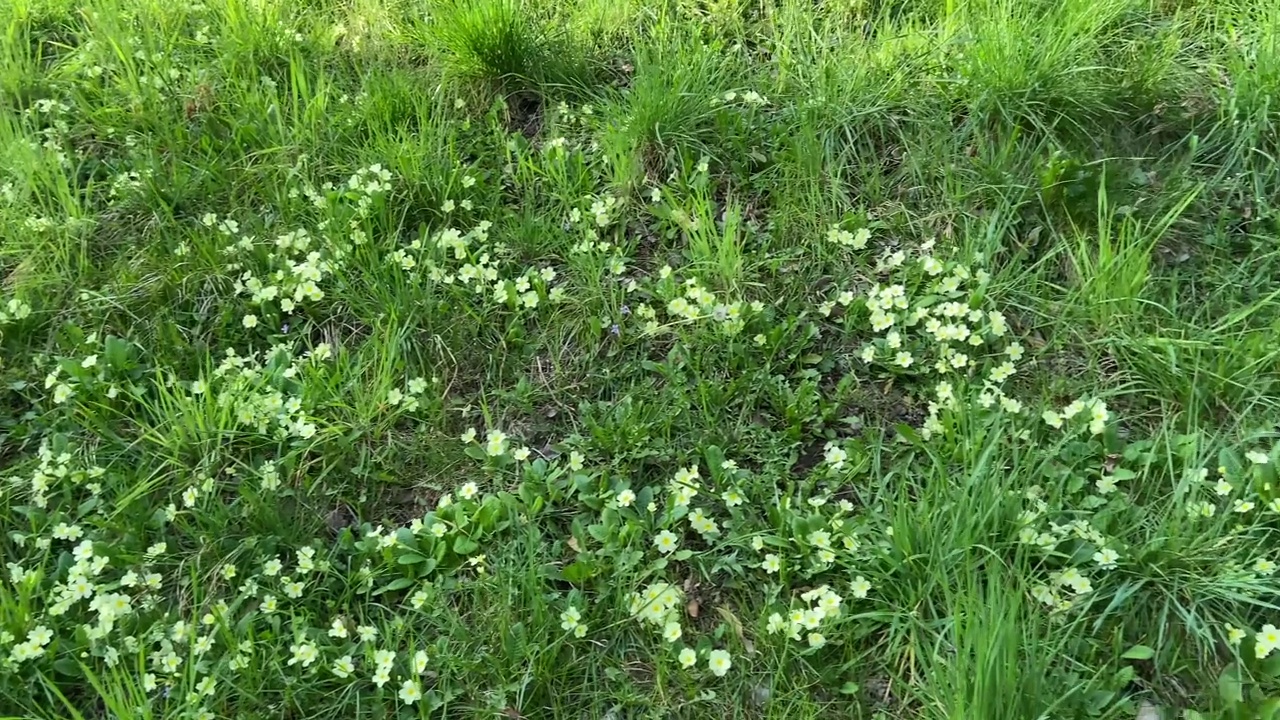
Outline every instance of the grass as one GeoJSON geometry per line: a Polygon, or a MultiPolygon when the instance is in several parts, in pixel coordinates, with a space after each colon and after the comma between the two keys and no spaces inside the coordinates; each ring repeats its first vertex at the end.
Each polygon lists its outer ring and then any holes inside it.
{"type": "Polygon", "coordinates": [[[1119,0],[921,2],[417,0],[192,3],[21,0],[0,11],[0,717],[38,718],[738,717],[981,718],[1272,718],[1280,705],[1276,564],[1280,299],[1277,10],[1270,3],[1119,0]]]}

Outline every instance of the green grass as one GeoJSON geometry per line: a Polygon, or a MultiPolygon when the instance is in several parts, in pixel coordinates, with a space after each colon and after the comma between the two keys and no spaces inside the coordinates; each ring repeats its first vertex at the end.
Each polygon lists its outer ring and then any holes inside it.
{"type": "Polygon", "coordinates": [[[992,719],[1172,717],[1274,718],[1280,705],[1278,556],[1280,432],[1280,169],[1280,17],[1271,3],[1117,0],[928,2],[417,0],[162,2],[23,0],[0,8],[0,700],[0,718],[706,717],[992,719]]]}

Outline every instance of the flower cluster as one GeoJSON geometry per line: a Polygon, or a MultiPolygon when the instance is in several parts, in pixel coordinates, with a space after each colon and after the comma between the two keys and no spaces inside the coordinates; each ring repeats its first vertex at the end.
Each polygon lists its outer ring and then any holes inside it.
{"type": "Polygon", "coordinates": [[[1275,624],[1267,624],[1262,627],[1261,631],[1256,634],[1255,639],[1255,654],[1258,659],[1262,659],[1267,657],[1278,647],[1280,647],[1280,631],[1275,624]]]}
{"type": "Polygon", "coordinates": [[[727,105],[737,103],[751,107],[763,107],[768,105],[769,101],[765,96],[754,90],[748,90],[740,92],[735,90],[730,90],[717,97],[713,98],[713,105],[727,105]]]}
{"type": "Polygon", "coordinates": [[[288,346],[276,345],[264,352],[251,352],[242,356],[230,347],[208,379],[199,379],[190,383],[188,401],[194,405],[209,402],[228,411],[236,423],[262,433],[273,431],[278,437],[293,436],[304,440],[313,437],[318,429],[315,419],[308,414],[300,391],[307,376],[314,368],[332,357],[332,349],[324,343],[295,357],[288,346]]]}
{"type": "Polygon", "coordinates": [[[473,295],[485,297],[494,305],[514,308],[537,309],[542,302],[559,302],[564,299],[564,288],[550,285],[558,275],[553,267],[526,268],[518,275],[512,275],[505,267],[504,257],[508,254],[505,246],[490,242],[489,233],[493,223],[481,221],[465,232],[449,226],[438,231],[428,240],[416,239],[406,247],[395,250],[388,258],[390,263],[418,279],[424,269],[427,280],[438,285],[468,289],[473,295]]]}
{"type": "MultiPolygon", "coordinates": [[[[764,304],[758,301],[749,303],[739,300],[722,299],[706,287],[695,277],[690,277],[678,284],[671,266],[664,266],[659,270],[658,279],[654,291],[658,297],[666,300],[665,309],[671,323],[687,323],[707,320],[712,321],[727,335],[737,335],[744,329],[750,315],[757,315],[764,311],[764,304]]],[[[641,305],[637,315],[643,319],[648,318],[643,329],[648,334],[658,333],[660,326],[648,305],[641,305]]]]}
{"type": "Polygon", "coordinates": [[[1249,466],[1230,469],[1225,465],[1218,466],[1215,478],[1211,480],[1208,468],[1200,468],[1194,473],[1198,490],[1202,487],[1219,500],[1190,500],[1187,505],[1187,514],[1194,518],[1212,518],[1218,513],[1219,503],[1224,503],[1224,510],[1240,515],[1251,513],[1262,504],[1269,512],[1280,514],[1280,495],[1273,495],[1272,483],[1274,476],[1269,454],[1259,451],[1248,451],[1244,454],[1249,466]]]}
{"type": "Polygon", "coordinates": [[[587,634],[588,630],[587,625],[581,621],[581,613],[576,607],[570,606],[560,614],[561,628],[566,631],[573,633],[575,637],[582,638],[587,634]]]}
{"type": "Polygon", "coordinates": [[[1063,407],[1061,411],[1045,410],[1042,414],[1042,418],[1047,425],[1056,429],[1064,429],[1076,418],[1088,413],[1088,428],[1091,434],[1098,435],[1104,432],[1110,415],[1104,402],[1096,398],[1090,399],[1078,399],[1063,407]]]}
{"type": "Polygon", "coordinates": [[[649,584],[643,591],[631,593],[629,597],[629,613],[641,622],[652,626],[657,629],[668,642],[674,642],[680,638],[682,634],[679,622],[679,609],[683,602],[683,594],[677,586],[664,582],[649,584]]]}
{"type": "Polygon", "coordinates": [[[835,223],[829,229],[826,237],[828,242],[834,244],[858,250],[866,249],[872,235],[869,228],[862,227],[854,231],[850,231],[835,223]]]}
{"type": "Polygon", "coordinates": [[[429,385],[433,386],[439,383],[439,378],[433,377],[429,380],[421,377],[416,377],[409,380],[403,390],[399,388],[393,388],[388,391],[386,401],[389,406],[398,407],[407,412],[412,412],[418,408],[422,397],[429,385]]]}
{"type": "Polygon", "coordinates": [[[32,309],[29,304],[17,298],[11,298],[2,306],[0,306],[0,325],[23,320],[30,316],[32,309]]]}
{"type": "MultiPolygon", "coordinates": [[[[788,612],[785,618],[781,613],[773,612],[766,621],[766,631],[770,634],[781,633],[791,640],[799,641],[803,632],[808,645],[815,649],[823,647],[827,641],[825,636],[819,630],[824,621],[832,621],[840,616],[843,599],[825,584],[801,594],[800,598],[808,607],[803,606],[794,608],[788,612]]],[[[870,585],[860,575],[855,581],[854,593],[856,597],[866,597],[870,585]]]]}
{"type": "MultiPolygon", "coordinates": [[[[926,439],[945,429],[940,414],[961,408],[961,390],[968,385],[977,385],[976,404],[985,409],[998,405],[1005,413],[1021,413],[1022,403],[1003,392],[1003,385],[1014,373],[1025,352],[1021,344],[1004,340],[1010,329],[1003,313],[984,305],[989,275],[983,270],[972,271],[966,264],[941,260],[933,254],[932,240],[920,246],[915,262],[908,262],[904,251],[883,252],[877,266],[878,272],[897,281],[886,284],[875,283],[866,293],[863,302],[867,311],[867,322],[877,337],[862,347],[859,356],[864,363],[885,368],[889,373],[937,377],[921,433],[926,439]]],[[[818,307],[822,315],[832,317],[836,308],[855,309],[856,297],[851,290],[838,290],[818,307]]],[[[830,241],[856,248],[864,245],[870,236],[861,232],[854,234],[834,226],[829,234],[830,241]]],[[[836,322],[845,322],[845,315],[840,315],[836,322]]]]}

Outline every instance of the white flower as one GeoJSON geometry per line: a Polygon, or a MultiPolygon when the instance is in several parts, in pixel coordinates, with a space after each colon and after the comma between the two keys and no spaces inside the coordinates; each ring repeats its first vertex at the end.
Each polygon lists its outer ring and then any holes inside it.
{"type": "Polygon", "coordinates": [[[856,598],[863,599],[867,597],[871,587],[871,583],[862,576],[856,576],[850,587],[851,594],[856,598]]]}
{"type": "Polygon", "coordinates": [[[732,666],[731,658],[728,652],[721,650],[712,650],[708,657],[708,664],[709,668],[714,675],[718,677],[723,677],[732,666]]]}
{"type": "Polygon", "coordinates": [[[842,468],[848,457],[847,453],[843,449],[833,442],[828,442],[825,448],[824,459],[834,470],[838,470],[842,468]]]}
{"type": "Polygon", "coordinates": [[[333,665],[331,670],[334,675],[340,678],[348,678],[353,674],[355,669],[351,655],[346,655],[336,660],[333,665]]]}
{"type": "Polygon", "coordinates": [[[771,574],[778,572],[780,569],[781,565],[779,557],[775,554],[769,552],[765,557],[761,564],[762,569],[771,574]]]}
{"type": "Polygon", "coordinates": [[[1116,562],[1120,557],[1118,552],[1110,548],[1103,548],[1098,552],[1094,553],[1093,560],[1098,564],[1100,568],[1107,569],[1111,569],[1116,567],[1116,562]]]}
{"type": "Polygon", "coordinates": [[[560,614],[561,624],[562,629],[568,631],[572,631],[580,625],[581,616],[580,612],[577,608],[570,606],[560,614]]]}
{"type": "Polygon", "coordinates": [[[318,656],[317,648],[313,645],[309,644],[296,644],[291,646],[292,657],[287,664],[291,666],[295,664],[300,664],[304,667],[309,667],[315,660],[318,656]]]}
{"type": "Polygon", "coordinates": [[[664,554],[668,554],[674,551],[678,546],[678,537],[668,530],[664,530],[656,535],[654,539],[654,544],[659,551],[664,554]]]}
{"type": "Polygon", "coordinates": [[[401,688],[398,694],[401,701],[410,706],[422,698],[421,688],[416,680],[405,680],[402,684],[401,688]]]}
{"type": "Polygon", "coordinates": [[[507,439],[506,434],[499,430],[492,430],[487,434],[486,453],[491,456],[497,456],[501,455],[505,452],[507,439]]]}

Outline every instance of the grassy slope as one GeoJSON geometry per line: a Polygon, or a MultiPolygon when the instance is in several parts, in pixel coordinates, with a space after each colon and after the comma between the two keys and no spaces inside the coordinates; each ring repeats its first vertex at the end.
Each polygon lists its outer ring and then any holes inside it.
{"type": "Polygon", "coordinates": [[[0,494],[1,554],[44,577],[0,585],[0,628],[22,640],[36,623],[57,631],[45,657],[0,667],[0,714],[101,717],[381,717],[436,712],[452,717],[814,717],[1039,718],[1131,715],[1140,701],[1221,712],[1218,674],[1237,659],[1224,624],[1248,628],[1243,673],[1256,700],[1276,691],[1273,669],[1251,660],[1254,630],[1277,619],[1273,578],[1247,570],[1275,546],[1274,470],[1250,466],[1245,451],[1276,452],[1279,180],[1280,16],[1267,2],[1182,3],[1119,0],[807,3],[477,2],[142,3],[23,0],[0,11],[1,300],[20,297],[33,311],[0,327],[0,460],[11,479],[0,494]],[[965,402],[928,441],[916,435],[938,383],[926,367],[866,366],[857,356],[873,337],[864,303],[840,304],[838,294],[896,281],[927,294],[916,256],[931,239],[941,260],[991,274],[967,302],[1001,310],[1029,355],[1003,388],[1026,407],[1020,416],[973,405],[982,382],[956,380],[965,402]],[[117,624],[143,646],[75,634],[92,613],[47,614],[74,542],[39,544],[57,522],[78,523],[112,560],[99,592],[128,592],[139,610],[117,624]],[[537,307],[431,279],[427,262],[458,272],[436,233],[483,222],[502,278],[552,268],[554,280],[531,279],[537,307]],[[618,488],[657,488],[687,465],[700,465],[705,503],[722,534],[705,542],[681,518],[605,508],[618,488]],[[165,700],[142,701],[156,622],[195,621],[229,602],[203,660],[169,642],[186,660],[165,700]],[[366,530],[408,524],[470,480],[491,500],[429,515],[454,523],[447,540],[413,539],[420,552],[363,546],[360,532],[332,532],[353,512],[366,530]],[[663,579],[683,588],[682,644],[703,652],[694,672],[679,668],[675,650],[627,613],[628,593],[663,579]],[[767,633],[764,618],[821,582],[845,597],[821,650],[767,633]],[[739,330],[715,319],[673,320],[664,264],[728,302],[760,302],[739,330]],[[292,314],[237,287],[244,271],[293,291],[296,264],[319,251],[322,297],[301,299],[292,314]],[[228,351],[263,351],[276,342],[300,354],[327,342],[334,357],[244,376],[213,373],[228,351]],[[840,501],[861,548],[811,572],[813,519],[840,501]],[[30,487],[44,439],[75,468],[105,467],[99,491],[56,480],[42,509],[30,487]],[[1080,397],[1105,399],[1113,418],[1105,435],[1053,432],[1038,416],[1080,397]],[[310,543],[331,563],[295,601],[261,565],[310,543]],[[458,434],[500,428],[551,469],[468,457],[458,434]],[[365,664],[384,645],[403,652],[387,688],[333,678],[328,667],[344,653],[365,664]],[[1056,614],[1035,599],[1036,588],[1072,566],[1088,570],[1093,589],[1056,614]],[[407,709],[395,698],[412,650],[429,650],[428,700],[407,709]],[[379,628],[380,641],[353,648],[326,634],[334,617],[379,628]],[[144,566],[165,578],[154,607],[118,579],[144,566]],[[375,164],[390,172],[385,189],[343,191],[346,179],[375,164]],[[650,539],[669,526],[695,554],[662,560],[650,539]],[[1037,531],[1062,534],[1050,552],[1018,538],[1039,498],[1037,531]],[[827,240],[831,226],[872,232],[865,252],[827,240]],[[304,405],[278,434],[271,389],[304,405]],[[313,642],[323,655],[308,672],[289,664],[292,646],[313,642]],[[577,640],[559,625],[569,604],[581,609],[591,632],[577,640]],[[718,680],[706,671],[709,648],[729,649],[734,667],[718,680]],[[782,573],[764,574],[755,537],[785,556],[782,573]],[[1091,556],[1105,544],[1122,554],[1115,570],[1098,570],[1091,556]],[[1225,499],[1209,490],[1221,463],[1235,486],[1225,499]],[[416,408],[388,400],[421,376],[416,408]],[[850,454],[843,469],[821,461],[832,440],[850,454]],[[296,251],[274,240],[303,228],[314,239],[296,251]],[[1121,469],[1120,491],[1100,496],[1094,482],[1121,469]],[[421,570],[431,584],[376,590],[421,570]],[[912,260],[886,272],[877,262],[899,248],[912,260]],[[1216,502],[1213,518],[1188,517],[1188,504],[1216,502]],[[736,509],[717,497],[730,484],[748,500],[736,509]],[[215,691],[187,700],[205,676],[219,679],[215,691]],[[735,481],[719,469],[721,454],[744,469],[735,481]],[[279,468],[280,489],[262,483],[266,462],[279,468]],[[657,329],[645,330],[640,303],[655,307],[657,329]],[[246,668],[232,662],[242,641],[254,648],[246,668]],[[874,588],[863,601],[849,587],[860,575],[874,588]],[[263,594],[279,596],[286,609],[265,614],[263,594]],[[567,471],[571,451],[584,455],[583,472],[567,471]]]}

